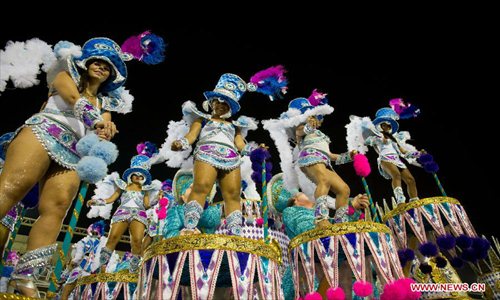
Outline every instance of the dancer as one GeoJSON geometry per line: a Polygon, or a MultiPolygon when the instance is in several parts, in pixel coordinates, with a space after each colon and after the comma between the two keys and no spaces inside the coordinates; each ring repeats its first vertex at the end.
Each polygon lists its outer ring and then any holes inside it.
{"type": "MultiPolygon", "coordinates": [[[[326,95],[315,90],[309,98],[296,98],[289,103],[287,112],[283,113],[279,119],[263,121],[264,128],[270,131],[271,136],[275,142],[280,153],[281,164],[284,175],[285,185],[289,190],[297,188],[302,172],[317,186],[314,191],[315,205],[315,216],[317,226],[330,226],[328,202],[332,202],[332,198],[328,195],[329,191],[336,195],[335,203],[329,206],[336,209],[334,220],[337,223],[349,221],[347,217],[348,201],[350,191],[349,187],[332,168],[331,164],[332,160],[336,165],[350,162],[355,152],[337,154],[331,153],[329,147],[330,141],[329,137],[319,130],[323,122],[324,115],[332,113],[334,109],[328,103],[326,95]],[[295,170],[289,140],[294,139],[298,155],[295,163],[301,170],[295,170]]],[[[306,187],[300,184],[301,188],[306,187]]]]}
{"type": "Polygon", "coordinates": [[[163,198],[160,199],[157,204],[153,206],[147,210],[147,214],[149,222],[142,243],[142,254],[144,254],[145,249],[150,246],[154,239],[158,237],[163,238],[163,228],[165,227],[166,217],[168,213],[168,209],[176,204],[172,192],[172,180],[168,179],[163,182],[161,189],[163,193],[163,198]]]}
{"type": "Polygon", "coordinates": [[[409,114],[408,110],[415,112],[415,108],[410,105],[411,109],[395,109],[398,107],[409,107],[403,103],[401,99],[394,99],[390,102],[394,108],[387,107],[379,109],[376,113],[373,121],[366,117],[362,118],[351,116],[351,123],[346,126],[348,129],[348,135],[347,139],[351,149],[355,149],[364,154],[367,150],[365,145],[373,147],[379,156],[377,160],[379,173],[386,179],[391,180],[393,191],[397,204],[405,203],[406,199],[402,187],[402,180],[406,183],[410,201],[414,201],[419,199],[415,180],[407,166],[408,162],[420,167],[416,160],[425,150],[419,151],[413,146],[405,142],[410,138],[409,132],[398,132],[400,115],[408,117],[413,117],[417,114],[409,114]],[[399,106],[394,106],[399,102],[399,106]]]}
{"type": "Polygon", "coordinates": [[[68,277],[65,282],[61,294],[61,299],[65,300],[68,299],[76,286],[77,280],[82,277],[95,273],[98,269],[99,265],[99,254],[101,249],[106,242],[107,238],[103,236],[106,229],[106,224],[101,220],[90,225],[87,230],[87,236],[82,239],[72,246],[74,248],[70,265],[73,269],[68,273],[68,277]]]}
{"type": "MultiPolygon", "coordinates": [[[[194,153],[194,180],[191,194],[185,206],[184,217],[184,231],[191,233],[199,233],[198,224],[202,213],[205,200],[215,182],[218,181],[224,201],[225,214],[228,233],[234,235],[241,235],[242,221],[242,216],[240,200],[241,188],[241,175],[240,171],[241,155],[249,154],[251,147],[245,141],[246,129],[256,129],[257,125],[253,119],[241,115],[236,121],[232,121],[231,117],[238,113],[240,109],[239,99],[247,91],[247,85],[244,80],[234,74],[223,74],[213,91],[204,92],[206,100],[203,104],[203,108],[211,114],[200,112],[193,103],[189,101],[183,104],[183,114],[196,118],[191,121],[189,132],[182,138],[173,142],[170,148],[174,151],[187,150],[197,141],[194,153]]],[[[248,87],[253,91],[259,91],[260,86],[267,80],[261,78],[258,82],[250,83],[248,87]]],[[[273,73],[270,77],[277,78],[276,82],[285,82],[282,66],[280,74],[273,73]]],[[[283,90],[284,85],[278,85],[277,94],[283,90]]],[[[258,73],[266,72],[270,74],[269,69],[258,73]]]]}
{"type": "MultiPolygon", "coordinates": [[[[86,132],[95,130],[101,139],[110,140],[117,132],[116,126],[111,119],[111,112],[130,112],[130,95],[121,89],[127,77],[125,61],[131,59],[133,55],[123,52],[118,44],[107,38],[93,38],[85,43],[81,49],[67,42],[60,42],[54,49],[59,58],[48,71],[49,98],[41,112],[32,116],[16,132],[8,146],[3,171],[0,177],[0,218],[3,218],[10,209],[19,202],[36,183],[40,182],[39,217],[31,228],[27,244],[27,251],[21,258],[13,273],[8,292],[16,290],[27,296],[40,296],[33,282],[34,277],[49,264],[56,247],[55,243],[68,209],[77,193],[80,182],[80,178],[75,169],[81,157],[76,148],[76,144],[86,132]],[[35,259],[37,264],[32,264],[35,259]]],[[[38,40],[26,43],[26,52],[30,49],[42,49],[50,51],[43,53],[33,53],[29,61],[38,57],[55,56],[48,45],[38,40]],[[28,43],[41,43],[40,47],[28,47],[28,43]]],[[[20,53],[11,47],[1,54],[8,64],[11,59],[19,58],[20,53]]],[[[17,65],[11,64],[14,70],[17,65]]],[[[149,48],[141,48],[148,52],[149,48]]]]}
{"type": "Polygon", "coordinates": [[[94,196],[92,200],[87,201],[87,206],[97,205],[98,206],[104,206],[110,204],[119,199],[120,205],[112,216],[110,233],[105,247],[101,250],[100,259],[100,264],[104,267],[108,262],[121,237],[127,229],[129,229],[131,240],[131,251],[133,255],[130,261],[130,273],[137,273],[139,265],[142,248],[142,242],[145,230],[149,223],[147,217],[146,210],[156,203],[162,195],[161,188],[161,182],[157,180],[152,181],[151,175],[149,171],[149,157],[144,155],[137,155],[132,158],[130,168],[123,173],[121,180],[116,172],[108,176],[104,181],[107,185],[114,186],[114,192],[105,199],[105,193],[94,196]]]}

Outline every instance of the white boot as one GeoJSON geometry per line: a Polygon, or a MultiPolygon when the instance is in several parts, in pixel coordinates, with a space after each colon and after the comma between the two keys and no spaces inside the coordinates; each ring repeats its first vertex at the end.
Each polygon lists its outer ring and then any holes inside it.
{"type": "Polygon", "coordinates": [[[406,198],[404,194],[403,190],[401,186],[399,186],[395,188],[394,189],[393,191],[398,205],[399,204],[404,203],[406,202],[406,198]]]}

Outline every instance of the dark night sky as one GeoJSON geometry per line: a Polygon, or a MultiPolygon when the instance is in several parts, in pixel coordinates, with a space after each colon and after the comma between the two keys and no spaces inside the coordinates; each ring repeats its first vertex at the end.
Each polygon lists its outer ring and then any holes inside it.
{"type": "MultiPolygon", "coordinates": [[[[493,129],[496,110],[487,108],[492,100],[493,79],[487,75],[492,63],[494,50],[489,39],[478,33],[481,26],[456,22],[437,24],[425,27],[407,20],[393,20],[395,22],[366,24],[358,29],[345,30],[350,24],[339,26],[332,23],[297,22],[280,26],[279,34],[269,29],[259,29],[254,26],[227,26],[217,21],[199,26],[183,23],[171,24],[148,21],[142,24],[102,24],[70,29],[45,24],[25,31],[1,26],[0,43],[2,49],[7,40],[23,41],[36,36],[51,44],[65,39],[81,45],[90,37],[107,36],[121,44],[128,36],[149,29],[165,38],[168,45],[166,62],[156,66],[150,66],[134,61],[128,63],[129,75],[126,86],[135,97],[133,113],[116,116],[115,121],[120,131],[114,140],[120,151],[118,161],[110,167],[121,172],[126,169],[137,143],[147,140],[160,144],[164,141],[168,120],[179,120],[181,116],[180,107],[184,100],[192,100],[200,104],[203,99],[202,92],[213,88],[221,74],[227,72],[235,73],[247,80],[257,71],[272,65],[283,64],[288,70],[289,92],[284,100],[271,103],[265,96],[246,94],[241,101],[243,114],[255,117],[260,120],[278,116],[287,106],[289,100],[299,96],[308,96],[314,87],[329,93],[330,102],[336,111],[326,119],[322,129],[332,138],[331,150],[337,153],[346,151],[345,126],[351,114],[372,117],[377,109],[387,105],[389,99],[399,97],[420,106],[422,113],[418,119],[400,121],[400,128],[411,132],[414,145],[433,154],[440,167],[439,176],[448,194],[462,202],[478,232],[488,235],[498,234],[493,206],[495,191],[494,161],[491,144],[496,137],[493,129]]],[[[12,131],[37,110],[45,99],[46,91],[44,81],[40,86],[24,90],[7,90],[0,97],[2,103],[0,132],[12,131]]],[[[369,156],[373,171],[368,180],[374,198],[378,201],[391,196],[390,182],[383,179],[376,170],[376,156],[372,149],[369,156]]],[[[413,166],[411,170],[417,180],[420,197],[438,196],[439,192],[432,176],[413,166]]],[[[336,169],[350,186],[353,194],[362,191],[361,181],[355,176],[351,164],[336,169]]],[[[153,167],[152,174],[159,179],[172,178],[176,170],[161,165],[153,167]]],[[[273,145],[267,132],[260,128],[249,135],[249,139],[273,145]]],[[[274,149],[273,156],[276,168],[280,159],[274,149]]],[[[80,220],[80,226],[89,221],[80,220]]]]}

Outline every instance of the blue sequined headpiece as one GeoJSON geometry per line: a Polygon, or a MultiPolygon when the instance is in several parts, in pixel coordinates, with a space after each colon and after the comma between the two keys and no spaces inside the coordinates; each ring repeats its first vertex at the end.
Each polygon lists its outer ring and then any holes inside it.
{"type": "Polygon", "coordinates": [[[377,111],[375,115],[375,119],[373,120],[373,124],[378,128],[381,123],[389,123],[391,127],[392,132],[391,133],[393,134],[397,132],[399,128],[399,124],[398,124],[397,120],[399,120],[399,115],[391,108],[382,108],[377,111]]]}
{"type": "Polygon", "coordinates": [[[105,61],[111,65],[111,73],[109,78],[101,85],[100,92],[110,92],[124,85],[127,78],[127,70],[125,62],[130,60],[133,58],[131,54],[123,53],[119,45],[111,39],[99,37],[100,38],[92,38],[85,43],[82,48],[82,55],[77,58],[70,58],[70,74],[76,82],[80,82],[80,74],[77,67],[86,70],[87,68],[87,62],[90,60],[97,59],[105,61]]]}
{"type": "Polygon", "coordinates": [[[230,106],[232,115],[236,114],[240,110],[240,106],[239,101],[241,97],[247,90],[247,85],[245,81],[237,75],[229,73],[226,73],[221,76],[214,90],[204,92],[204,97],[208,100],[215,98],[219,98],[224,101],[230,106]]]}
{"type": "Polygon", "coordinates": [[[138,173],[143,175],[145,179],[144,185],[150,185],[152,181],[152,177],[149,171],[150,166],[149,163],[149,157],[144,155],[137,155],[131,158],[131,167],[124,172],[122,178],[125,182],[130,182],[130,178],[134,173],[138,173]]]}

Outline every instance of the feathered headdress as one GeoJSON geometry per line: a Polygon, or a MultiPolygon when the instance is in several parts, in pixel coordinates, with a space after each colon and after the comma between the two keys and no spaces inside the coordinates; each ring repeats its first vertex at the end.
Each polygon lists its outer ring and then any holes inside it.
{"type": "Polygon", "coordinates": [[[249,91],[256,91],[263,94],[268,95],[272,102],[276,98],[281,99],[283,94],[286,94],[288,81],[284,74],[286,71],[283,65],[277,65],[258,72],[251,77],[249,83],[249,91]]]}
{"type": "Polygon", "coordinates": [[[410,103],[405,103],[402,98],[397,98],[395,99],[391,99],[389,102],[390,107],[399,115],[400,119],[407,119],[417,117],[420,113],[420,109],[410,103]]]}

